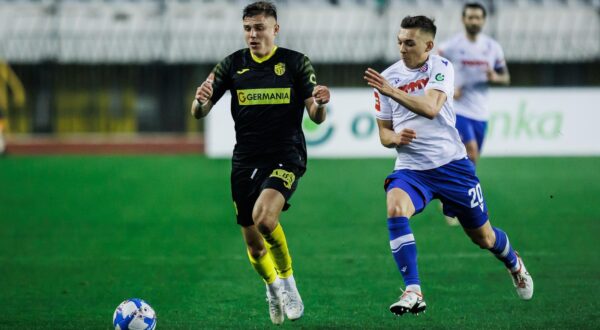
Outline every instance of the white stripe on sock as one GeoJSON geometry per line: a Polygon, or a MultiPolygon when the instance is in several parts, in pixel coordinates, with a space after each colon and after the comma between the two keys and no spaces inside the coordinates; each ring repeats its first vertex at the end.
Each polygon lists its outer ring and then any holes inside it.
{"type": "Polygon", "coordinates": [[[503,251],[500,254],[501,257],[506,257],[509,252],[510,244],[509,239],[508,241],[508,237],[506,237],[506,244],[503,251]]]}
{"type": "Polygon", "coordinates": [[[402,244],[396,249],[392,249],[392,253],[396,253],[402,249],[404,247],[408,245],[413,245],[416,243],[413,241],[409,242],[407,242],[402,244]]]}
{"type": "Polygon", "coordinates": [[[398,250],[403,245],[410,242],[414,243],[414,236],[411,232],[411,234],[404,235],[396,238],[395,239],[390,241],[390,246],[392,250],[398,250]]]}

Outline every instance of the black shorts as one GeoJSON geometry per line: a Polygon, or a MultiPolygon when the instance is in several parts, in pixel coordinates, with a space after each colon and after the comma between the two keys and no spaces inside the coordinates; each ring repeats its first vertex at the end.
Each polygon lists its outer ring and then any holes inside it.
{"type": "Polygon", "coordinates": [[[256,201],[264,188],[271,188],[280,192],[284,197],[286,202],[283,208],[283,212],[290,207],[288,201],[296,189],[299,179],[303,172],[295,167],[289,167],[282,164],[281,166],[265,168],[233,168],[231,174],[231,189],[236,213],[237,223],[242,226],[246,227],[254,224],[252,217],[252,212],[256,201]]]}

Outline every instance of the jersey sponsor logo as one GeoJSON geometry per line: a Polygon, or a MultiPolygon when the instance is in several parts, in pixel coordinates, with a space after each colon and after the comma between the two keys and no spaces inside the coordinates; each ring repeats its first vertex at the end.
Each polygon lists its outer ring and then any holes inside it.
{"type": "Polygon", "coordinates": [[[397,88],[403,91],[408,93],[413,92],[416,90],[423,89],[427,84],[429,80],[429,78],[425,78],[410,82],[409,83],[399,87],[397,88]]]}
{"type": "Polygon", "coordinates": [[[249,71],[251,69],[247,68],[243,68],[245,69],[242,69],[236,72],[239,76],[240,75],[244,74],[244,73],[249,71]]]}
{"type": "Polygon", "coordinates": [[[380,112],[381,111],[380,98],[379,93],[375,92],[374,91],[375,101],[375,107],[376,111],[380,112]]]}
{"type": "Polygon", "coordinates": [[[276,75],[280,76],[284,74],[285,72],[285,64],[280,62],[281,63],[277,63],[274,67],[274,71],[276,75]]]}
{"type": "Polygon", "coordinates": [[[461,63],[465,66],[488,66],[488,62],[487,61],[479,60],[462,60],[461,63]]]}
{"type": "Polygon", "coordinates": [[[436,73],[435,80],[438,81],[442,81],[446,78],[445,77],[443,74],[439,73],[437,75],[436,73]]]}
{"type": "Polygon", "coordinates": [[[284,183],[284,186],[290,190],[295,180],[295,176],[294,173],[281,169],[276,169],[271,173],[270,177],[273,177],[281,179],[284,183]]]}
{"type": "Polygon", "coordinates": [[[291,99],[291,95],[290,88],[266,88],[264,89],[251,89],[237,90],[237,94],[239,105],[245,106],[250,105],[261,105],[284,104],[289,104],[291,99]]]}

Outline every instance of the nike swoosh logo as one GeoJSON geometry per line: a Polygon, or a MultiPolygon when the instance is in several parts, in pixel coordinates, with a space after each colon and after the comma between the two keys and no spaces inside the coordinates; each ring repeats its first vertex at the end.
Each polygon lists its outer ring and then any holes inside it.
{"type": "Polygon", "coordinates": [[[242,74],[250,70],[251,69],[245,68],[244,69],[237,71],[237,74],[241,75],[242,74]]]}

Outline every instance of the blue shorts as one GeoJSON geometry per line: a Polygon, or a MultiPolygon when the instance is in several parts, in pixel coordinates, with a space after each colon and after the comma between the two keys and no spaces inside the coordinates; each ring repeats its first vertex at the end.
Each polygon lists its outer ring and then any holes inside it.
{"type": "Polygon", "coordinates": [[[396,170],[386,178],[384,186],[386,192],[394,188],[400,188],[409,195],[415,208],[415,214],[419,214],[432,199],[439,199],[443,204],[443,214],[452,217],[457,217],[464,228],[480,228],[488,219],[488,212],[478,177],[475,174],[475,168],[473,164],[467,157],[463,159],[454,161],[435,169],[427,170],[396,170]]]}
{"type": "Polygon", "coordinates": [[[472,141],[477,141],[478,151],[481,152],[483,142],[487,128],[487,121],[479,121],[471,119],[458,115],[456,117],[456,127],[460,135],[462,142],[465,143],[472,141]]]}

